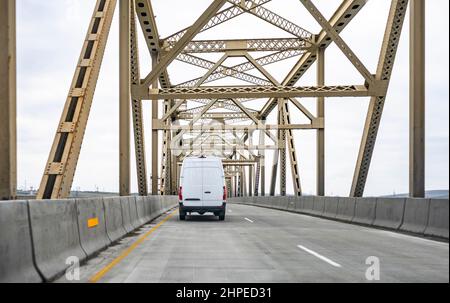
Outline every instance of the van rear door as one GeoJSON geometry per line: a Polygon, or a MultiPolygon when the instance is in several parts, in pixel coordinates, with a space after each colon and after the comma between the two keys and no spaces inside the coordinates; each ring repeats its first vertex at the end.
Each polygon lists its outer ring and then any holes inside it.
{"type": "Polygon", "coordinates": [[[201,167],[200,163],[189,163],[189,165],[183,168],[183,177],[182,186],[183,198],[183,202],[185,206],[202,206],[203,192],[202,182],[201,181],[203,177],[202,167],[201,167]]]}
{"type": "Polygon", "coordinates": [[[203,168],[202,180],[203,182],[203,206],[221,206],[223,202],[223,188],[224,184],[223,179],[223,172],[221,168],[215,163],[211,163],[205,162],[203,168]]]}

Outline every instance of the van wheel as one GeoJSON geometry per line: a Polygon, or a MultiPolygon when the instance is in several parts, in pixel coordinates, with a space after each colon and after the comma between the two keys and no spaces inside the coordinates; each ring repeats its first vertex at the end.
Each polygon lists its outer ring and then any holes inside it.
{"type": "Polygon", "coordinates": [[[186,215],[184,214],[180,214],[179,217],[180,221],[185,221],[186,219],[186,215]]]}
{"type": "Polygon", "coordinates": [[[219,221],[224,221],[225,219],[225,213],[221,213],[219,216],[219,221]]]}

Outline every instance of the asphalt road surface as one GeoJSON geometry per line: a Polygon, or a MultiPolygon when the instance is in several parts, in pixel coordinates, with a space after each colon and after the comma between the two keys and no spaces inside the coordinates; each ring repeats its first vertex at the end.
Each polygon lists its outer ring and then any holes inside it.
{"type": "MultiPolygon", "coordinates": [[[[188,216],[187,221],[179,221],[177,211],[166,214],[134,234],[123,239],[80,267],[81,282],[93,282],[106,283],[111,282],[140,283],[157,282],[208,283],[323,282],[449,282],[449,244],[392,232],[343,223],[281,211],[243,205],[229,204],[225,221],[221,222],[215,216],[188,216]]],[[[56,282],[68,282],[63,277],[56,282]]]]}

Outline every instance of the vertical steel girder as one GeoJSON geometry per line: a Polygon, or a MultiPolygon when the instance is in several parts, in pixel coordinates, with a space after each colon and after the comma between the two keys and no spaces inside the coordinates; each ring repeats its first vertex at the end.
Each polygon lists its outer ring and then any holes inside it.
{"type": "Polygon", "coordinates": [[[248,194],[249,196],[253,196],[254,192],[253,191],[254,172],[254,170],[253,166],[249,166],[248,187],[248,194]]]}
{"type": "Polygon", "coordinates": [[[0,100],[1,109],[0,114],[0,200],[12,200],[16,198],[17,178],[16,119],[16,5],[15,0],[3,0],[0,4],[0,100]]]}
{"type": "MultiPolygon", "coordinates": [[[[363,196],[373,152],[375,145],[385,101],[386,95],[382,96],[372,97],[369,106],[364,129],[351,189],[350,196],[355,197],[359,197],[363,196]]],[[[396,55],[408,4],[408,0],[392,0],[389,16],[384,38],[377,71],[376,75],[376,79],[390,81],[396,55]]]]}
{"type": "MultiPolygon", "coordinates": [[[[271,179],[270,190],[270,196],[275,196],[276,187],[276,183],[278,170],[280,155],[280,149],[281,148],[279,148],[274,151],[274,153],[272,165],[271,179]]],[[[278,124],[280,124],[282,118],[280,108],[278,110],[278,114],[277,121],[278,119],[278,124]]],[[[281,132],[279,130],[278,133],[278,143],[279,147],[280,147],[281,143],[280,140],[281,136],[281,132]]]]}
{"type": "Polygon", "coordinates": [[[425,102],[425,0],[411,0],[410,14],[410,153],[409,176],[409,189],[411,197],[425,198],[425,113],[426,109],[425,102]]]}
{"type": "MultiPolygon", "coordinates": [[[[132,37],[131,29],[132,25],[131,19],[131,15],[133,8],[130,0],[122,0],[119,4],[120,14],[119,19],[120,50],[119,48],[120,65],[119,78],[120,76],[119,96],[120,94],[119,119],[119,194],[122,196],[130,196],[130,177],[131,170],[130,165],[130,83],[131,80],[130,67],[132,63],[131,49],[133,46],[134,41],[131,41],[130,37],[132,37]]],[[[138,68],[136,64],[135,64],[134,68],[138,68]]],[[[138,74],[136,78],[140,78],[138,74]]]]}
{"type": "MultiPolygon", "coordinates": [[[[145,146],[145,140],[142,105],[142,100],[138,99],[132,98],[132,113],[134,129],[135,148],[135,152],[137,175],[139,196],[144,196],[148,195],[147,167],[146,163],[145,146]]],[[[139,84],[140,78],[139,57],[138,44],[137,29],[135,11],[135,6],[132,0],[131,6],[130,33],[130,47],[131,85],[135,85],[139,84]]]]}
{"type": "MultiPolygon", "coordinates": [[[[317,188],[316,193],[319,196],[325,196],[325,129],[317,129],[317,177],[316,184],[317,188]]],[[[325,85],[325,49],[319,47],[317,57],[317,85],[325,85]]],[[[319,119],[325,119],[325,98],[319,97],[317,100],[317,115],[319,119]]]]}
{"type": "MultiPolygon", "coordinates": [[[[280,196],[286,196],[286,164],[287,160],[286,149],[287,137],[286,130],[282,130],[278,131],[279,135],[278,144],[281,145],[280,154],[280,196]]],[[[286,99],[279,99],[278,103],[279,111],[279,124],[286,124],[284,107],[285,109],[286,99]]]]}
{"type": "MultiPolygon", "coordinates": [[[[151,171],[152,169],[151,189],[152,195],[158,195],[158,186],[159,176],[158,172],[159,142],[159,134],[156,129],[152,129],[152,166],[151,171]]],[[[159,100],[152,100],[152,120],[158,119],[159,111],[159,100]]],[[[152,59],[152,67],[158,66],[158,56],[155,54],[153,54],[152,59]]],[[[152,88],[154,89],[158,88],[158,78],[153,78],[152,88]]]]}
{"type": "Polygon", "coordinates": [[[69,196],[86,127],[96,85],[116,4],[116,0],[98,0],[96,4],[89,28],[86,38],[74,77],[62,115],[39,189],[37,196],[38,199],[54,199],[65,198],[69,196]]]}

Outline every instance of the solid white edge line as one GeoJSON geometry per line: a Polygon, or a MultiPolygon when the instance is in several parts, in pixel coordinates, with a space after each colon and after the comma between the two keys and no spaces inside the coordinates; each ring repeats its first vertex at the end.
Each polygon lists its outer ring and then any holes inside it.
{"type": "Polygon", "coordinates": [[[253,223],[255,222],[247,218],[245,218],[245,220],[251,223],[253,223]]]}
{"type": "Polygon", "coordinates": [[[298,245],[298,249],[299,248],[316,257],[326,262],[335,267],[341,268],[342,266],[339,264],[317,253],[301,245],[298,245]]]}

